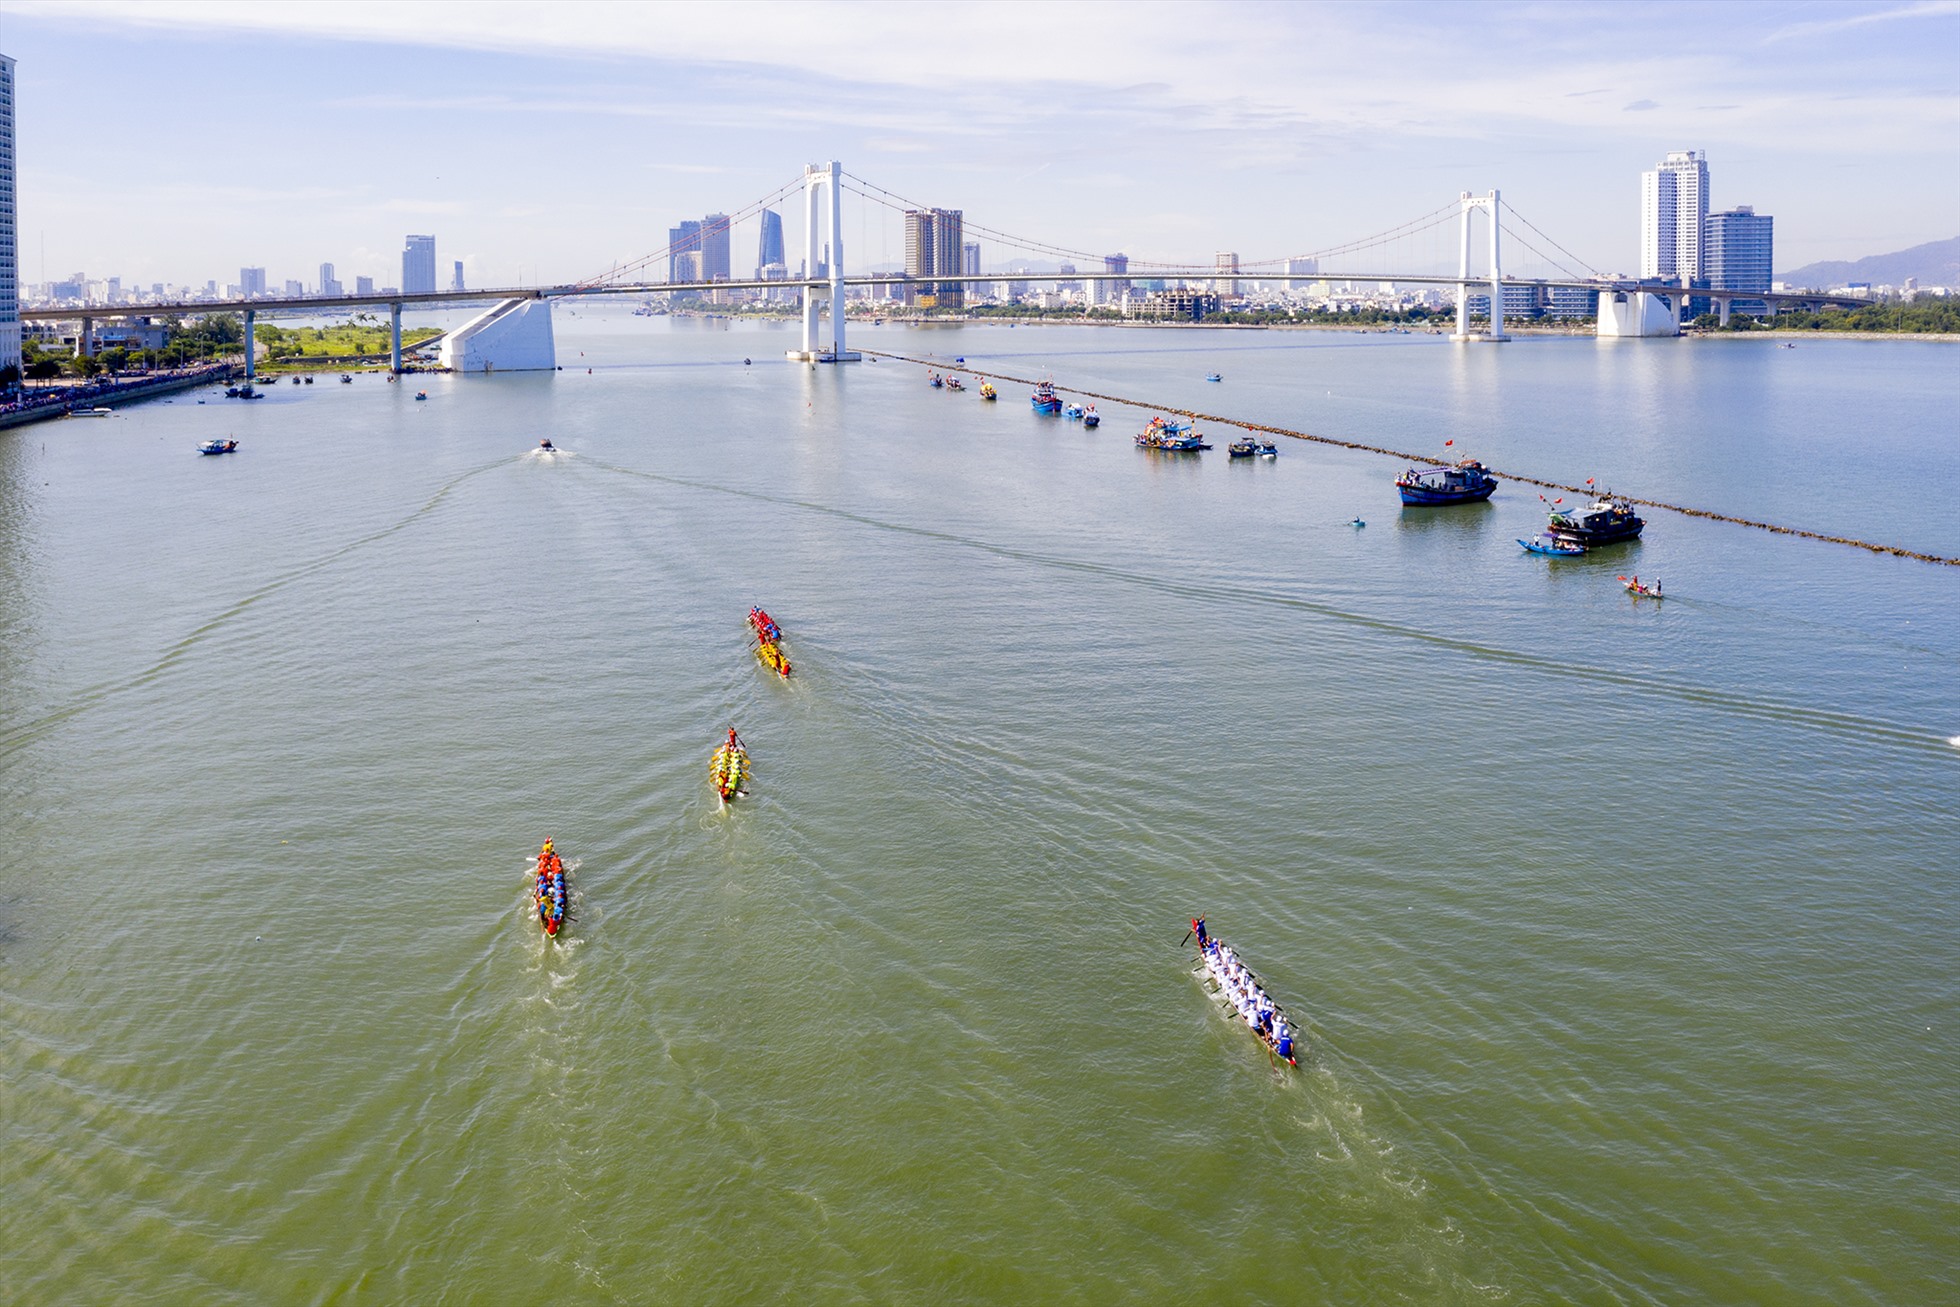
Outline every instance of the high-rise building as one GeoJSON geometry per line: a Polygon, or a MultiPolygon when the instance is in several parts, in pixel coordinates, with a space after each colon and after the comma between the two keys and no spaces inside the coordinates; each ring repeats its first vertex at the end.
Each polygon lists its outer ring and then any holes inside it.
{"type": "Polygon", "coordinates": [[[669,229],[669,282],[680,283],[701,281],[701,223],[694,220],[684,220],[677,226],[669,229]]]}
{"type": "Polygon", "coordinates": [[[450,290],[460,292],[466,289],[464,279],[464,265],[461,260],[453,261],[453,274],[450,290]]]}
{"type": "MultiPolygon", "coordinates": [[[[1708,215],[1705,225],[1706,286],[1712,290],[1741,290],[1766,291],[1770,289],[1773,261],[1773,217],[1756,214],[1752,206],[1743,205],[1708,215]]],[[[1737,300],[1731,302],[1731,311],[1759,315],[1768,313],[1766,300],[1737,300]]]]}
{"type": "Polygon", "coordinates": [[[767,268],[786,264],[782,219],[780,214],[770,209],[764,209],[760,216],[760,232],[757,261],[757,280],[768,279],[767,268]]]}
{"type": "Polygon", "coordinates": [[[963,282],[917,281],[921,278],[963,275],[964,244],[963,237],[963,210],[933,209],[906,212],[906,303],[957,309],[963,308],[965,298],[963,282]]]}
{"type": "Polygon", "coordinates": [[[266,292],[266,276],[264,267],[241,267],[240,292],[242,298],[251,298],[264,296],[266,292]]]}
{"type": "Polygon", "coordinates": [[[1642,173],[1641,252],[1641,274],[1642,278],[1685,279],[1690,286],[1705,275],[1705,225],[1708,213],[1709,182],[1705,151],[1671,151],[1656,169],[1642,173]]]}
{"type": "Polygon", "coordinates": [[[375,287],[373,278],[369,276],[357,276],[355,280],[355,295],[368,296],[375,294],[375,287]]]}
{"type": "Polygon", "coordinates": [[[712,213],[705,216],[700,225],[700,233],[702,260],[701,279],[705,281],[726,281],[731,279],[730,220],[726,214],[712,213]]]}
{"type": "Polygon", "coordinates": [[[15,60],[0,54],[0,373],[11,368],[17,374],[21,364],[22,331],[19,313],[19,298],[14,96],[15,92],[15,60]]]}
{"type": "Polygon", "coordinates": [[[305,287],[302,281],[295,279],[286,279],[284,283],[284,297],[291,299],[303,298],[305,294],[305,287]]]}
{"type": "Polygon", "coordinates": [[[1235,297],[1239,294],[1239,284],[1237,276],[1240,269],[1238,253],[1234,252],[1218,252],[1215,259],[1215,270],[1219,275],[1212,283],[1213,292],[1222,296],[1235,297]]]}
{"type": "Polygon", "coordinates": [[[1306,288],[1318,272],[1318,260],[1314,258],[1291,258],[1286,261],[1287,288],[1295,290],[1306,288]]]}
{"type": "Polygon", "coordinates": [[[427,294],[436,292],[436,266],[435,237],[431,235],[408,235],[402,258],[402,294],[427,294]]]}
{"type": "MultiPolygon", "coordinates": [[[[1118,280],[1097,280],[1089,285],[1092,304],[1118,304],[1129,294],[1131,287],[1128,279],[1118,280]]],[[[1128,262],[1127,255],[1119,253],[1105,256],[1103,260],[1105,273],[1123,274],[1127,272],[1128,262]]]]}
{"type": "Polygon", "coordinates": [[[343,292],[342,284],[335,278],[335,266],[331,263],[322,263],[319,272],[319,294],[323,297],[340,297],[343,292]]]}

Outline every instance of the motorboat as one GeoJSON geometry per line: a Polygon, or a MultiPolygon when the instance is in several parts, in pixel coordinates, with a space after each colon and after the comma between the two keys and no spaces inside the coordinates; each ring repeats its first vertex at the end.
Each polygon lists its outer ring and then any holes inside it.
{"type": "Polygon", "coordinates": [[[235,452],[239,442],[235,439],[212,439],[199,445],[198,452],[203,455],[219,455],[235,452]]]}
{"type": "Polygon", "coordinates": [[[428,397],[427,391],[418,391],[414,397],[416,401],[426,401],[428,397]]]}
{"type": "Polygon", "coordinates": [[[1395,481],[1403,504],[1409,506],[1441,506],[1485,501],[1489,499],[1499,483],[1479,461],[1467,459],[1452,464],[1408,469],[1395,481]]]}
{"type": "Polygon", "coordinates": [[[1207,382],[1215,383],[1222,382],[1222,375],[1216,372],[1212,372],[1205,378],[1207,382]]]}
{"type": "Polygon", "coordinates": [[[1070,420],[1082,420],[1086,414],[1083,405],[1071,403],[1065,406],[1063,411],[1064,417],[1070,420]]]}
{"type": "Polygon", "coordinates": [[[1258,443],[1250,438],[1232,442],[1228,447],[1228,454],[1231,459],[1247,459],[1255,457],[1258,452],[1258,443]]]}
{"type": "Polygon", "coordinates": [[[1101,419],[1092,404],[1087,409],[1081,417],[1085,428],[1093,429],[1099,426],[1101,419]]]}
{"type": "Polygon", "coordinates": [[[1257,453],[1260,458],[1269,459],[1277,459],[1277,447],[1276,442],[1269,440],[1262,440],[1257,443],[1257,453]]]}
{"type": "Polygon", "coordinates": [[[1645,524],[1629,500],[1614,497],[1609,493],[1599,497],[1589,507],[1570,511],[1556,510],[1549,514],[1549,533],[1559,538],[1589,548],[1632,540],[1639,536],[1645,524]]]}
{"type": "Polygon", "coordinates": [[[1549,533],[1545,533],[1531,538],[1520,538],[1517,542],[1526,552],[1553,557],[1569,557],[1583,555],[1588,551],[1584,544],[1564,539],[1549,533]]]}

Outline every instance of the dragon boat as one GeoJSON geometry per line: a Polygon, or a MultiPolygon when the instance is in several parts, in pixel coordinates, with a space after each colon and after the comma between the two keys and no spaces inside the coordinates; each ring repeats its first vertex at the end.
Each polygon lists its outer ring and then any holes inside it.
{"type": "Polygon", "coordinates": [[[759,640],[777,642],[782,639],[782,632],[778,624],[763,610],[753,605],[747,620],[759,640]]]}
{"type": "Polygon", "coordinates": [[[1296,1067],[1303,1040],[1296,1027],[1267,993],[1261,981],[1222,940],[1208,933],[1204,917],[1192,918],[1189,938],[1195,936],[1198,947],[1198,961],[1192,972],[1229,1017],[1243,1021],[1274,1058],[1296,1067]]]}
{"type": "Polygon", "coordinates": [[[538,857],[533,892],[535,908],[545,937],[556,937],[568,919],[569,896],[563,865],[550,840],[545,840],[538,857]]]}
{"type": "Polygon", "coordinates": [[[761,640],[756,649],[757,658],[766,666],[787,680],[791,673],[791,664],[777,643],[769,640],[761,640]]]}
{"type": "Polygon", "coordinates": [[[746,794],[744,787],[751,775],[750,759],[732,728],[728,734],[728,740],[715,751],[710,766],[711,781],[723,801],[746,794]]]}

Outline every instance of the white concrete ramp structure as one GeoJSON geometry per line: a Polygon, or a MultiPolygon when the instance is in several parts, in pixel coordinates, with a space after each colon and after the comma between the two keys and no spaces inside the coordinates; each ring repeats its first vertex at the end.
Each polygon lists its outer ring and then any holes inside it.
{"type": "Polygon", "coordinates": [[[805,219],[805,276],[815,279],[819,267],[825,265],[827,247],[828,288],[806,283],[803,288],[801,349],[788,351],[789,360],[828,363],[859,361],[862,355],[845,349],[845,301],[843,289],[843,247],[841,225],[841,163],[834,160],[824,165],[808,164],[805,169],[806,208],[805,219]],[[819,330],[819,300],[828,300],[829,340],[825,343],[819,330]],[[819,245],[820,208],[827,208],[827,244],[819,245]],[[827,188],[829,205],[820,207],[820,196],[827,188]]]}
{"type": "Polygon", "coordinates": [[[551,303],[540,298],[505,299],[444,337],[439,348],[441,365],[463,373],[544,370],[556,369],[551,303]]]}
{"type": "Polygon", "coordinates": [[[1504,342],[1510,339],[1503,332],[1503,297],[1499,234],[1500,228],[1500,193],[1494,189],[1487,196],[1475,197],[1468,192],[1460,192],[1460,261],[1457,288],[1457,323],[1452,340],[1504,342]],[[1484,211],[1488,219],[1488,289],[1490,305],[1489,324],[1486,332],[1474,333],[1470,330],[1468,305],[1470,278],[1471,217],[1478,210],[1484,211]]]}
{"type": "Polygon", "coordinates": [[[1598,298],[1596,335],[1600,337],[1673,337],[1679,335],[1678,298],[1638,291],[1617,291],[1602,289],[1598,298]]]}

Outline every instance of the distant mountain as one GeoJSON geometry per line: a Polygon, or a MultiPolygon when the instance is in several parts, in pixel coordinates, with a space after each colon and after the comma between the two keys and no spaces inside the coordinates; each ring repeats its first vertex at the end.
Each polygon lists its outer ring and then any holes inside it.
{"type": "Polygon", "coordinates": [[[1932,242],[1894,253],[1870,256],[1852,262],[1828,261],[1813,263],[1775,276],[1775,280],[1806,288],[1823,289],[1855,282],[1900,286],[1908,277],[1916,277],[1920,286],[1960,286],[1960,236],[1952,239],[1932,242]]]}

